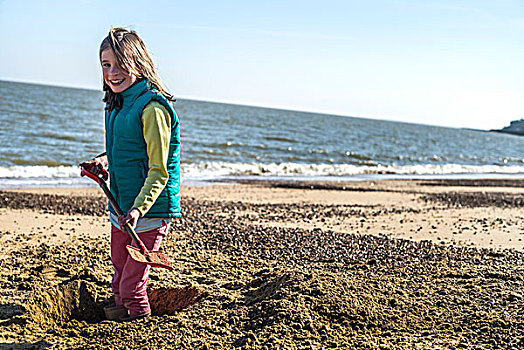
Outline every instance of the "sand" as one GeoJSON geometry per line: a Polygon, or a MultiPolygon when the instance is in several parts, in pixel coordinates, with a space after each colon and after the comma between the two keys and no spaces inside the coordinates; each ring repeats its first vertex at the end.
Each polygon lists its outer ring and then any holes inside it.
{"type": "Polygon", "coordinates": [[[249,349],[389,349],[518,348],[524,345],[523,323],[524,319],[524,179],[518,180],[488,180],[325,182],[255,182],[183,188],[183,218],[176,222],[163,246],[174,266],[174,272],[154,268],[149,285],[154,317],[126,324],[104,320],[102,309],[110,295],[109,227],[104,199],[100,189],[32,189],[0,191],[0,233],[2,238],[0,292],[0,348],[51,348],[96,349],[100,348],[249,349]]]}

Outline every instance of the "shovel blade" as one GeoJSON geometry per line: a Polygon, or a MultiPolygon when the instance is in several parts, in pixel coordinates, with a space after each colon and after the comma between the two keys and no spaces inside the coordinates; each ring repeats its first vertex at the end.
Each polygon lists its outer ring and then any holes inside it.
{"type": "Polygon", "coordinates": [[[138,262],[146,264],[155,267],[165,268],[169,270],[173,269],[166,255],[161,251],[149,251],[146,253],[141,252],[140,249],[129,245],[126,246],[128,252],[132,259],[138,262]]]}

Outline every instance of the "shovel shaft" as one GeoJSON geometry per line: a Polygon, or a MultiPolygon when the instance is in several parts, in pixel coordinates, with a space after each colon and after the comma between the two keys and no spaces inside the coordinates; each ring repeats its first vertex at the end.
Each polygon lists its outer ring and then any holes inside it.
{"type": "MultiPolygon", "coordinates": [[[[100,181],[100,186],[108,198],[111,205],[119,217],[120,216],[124,215],[120,207],[109,189],[104,181],[100,181]]],[[[147,248],[144,245],[130,224],[126,223],[124,228],[131,237],[134,242],[138,245],[143,253],[147,254],[148,252],[147,248]]]]}
{"type": "MultiPolygon", "coordinates": [[[[148,251],[148,250],[138,236],[132,226],[127,222],[124,227],[124,228],[138,247],[138,248],[127,244],[126,249],[133,260],[155,267],[165,268],[171,270],[173,269],[166,255],[160,251],[148,251]]],[[[87,176],[97,182],[109,200],[112,207],[119,217],[124,214],[111,192],[106,183],[108,176],[107,172],[103,168],[96,166],[93,172],[93,166],[82,162],[81,167],[81,176],[87,176]]]]}

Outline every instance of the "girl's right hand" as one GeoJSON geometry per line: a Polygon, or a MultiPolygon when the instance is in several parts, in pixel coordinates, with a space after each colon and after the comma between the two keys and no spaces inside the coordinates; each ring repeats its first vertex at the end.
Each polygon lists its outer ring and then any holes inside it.
{"type": "MultiPolygon", "coordinates": [[[[107,155],[102,155],[104,156],[99,156],[90,160],[87,161],[80,164],[79,165],[95,175],[99,175],[100,171],[99,169],[103,170],[107,168],[108,164],[107,155]]],[[[104,170],[104,180],[107,180],[107,174],[104,170]]]]}
{"type": "Polygon", "coordinates": [[[106,155],[100,156],[99,156],[92,159],[84,162],[79,165],[88,167],[99,166],[103,167],[105,169],[107,168],[108,164],[107,156],[106,155]]]}

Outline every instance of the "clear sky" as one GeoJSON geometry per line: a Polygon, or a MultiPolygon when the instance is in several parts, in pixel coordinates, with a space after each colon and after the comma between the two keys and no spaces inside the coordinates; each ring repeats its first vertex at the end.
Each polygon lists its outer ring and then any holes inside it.
{"type": "Polygon", "coordinates": [[[122,26],[136,30],[146,43],[169,90],[177,97],[283,108],[447,126],[488,129],[505,127],[510,121],[524,117],[524,0],[450,0],[284,1],[162,1],[89,1],[85,0],[63,1],[0,0],[0,79],[100,89],[101,75],[98,59],[98,47],[110,28],[122,26]]]}

